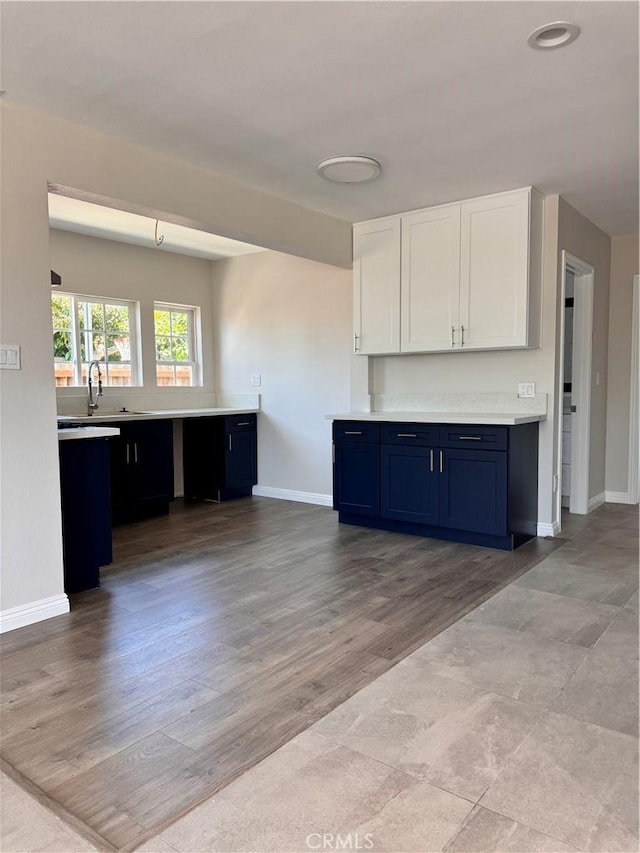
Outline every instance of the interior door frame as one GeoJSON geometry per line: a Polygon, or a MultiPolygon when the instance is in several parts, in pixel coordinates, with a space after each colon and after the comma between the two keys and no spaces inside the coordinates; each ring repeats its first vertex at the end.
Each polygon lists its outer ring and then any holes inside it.
{"type": "Polygon", "coordinates": [[[633,281],[631,355],[630,388],[629,453],[628,498],[630,504],[635,504],[639,502],[640,459],[640,421],[638,384],[640,380],[639,349],[640,301],[640,275],[635,275],[633,281]]]}
{"type": "Polygon", "coordinates": [[[561,526],[562,472],[562,435],[563,415],[562,406],[563,396],[565,328],[564,310],[566,287],[566,273],[569,269],[574,275],[574,302],[572,368],[572,401],[576,406],[577,411],[571,414],[571,458],[570,513],[586,515],[589,511],[589,462],[590,440],[593,312],[595,268],[563,249],[561,255],[560,349],[558,363],[558,410],[557,443],[558,457],[557,461],[556,518],[561,526]]]}

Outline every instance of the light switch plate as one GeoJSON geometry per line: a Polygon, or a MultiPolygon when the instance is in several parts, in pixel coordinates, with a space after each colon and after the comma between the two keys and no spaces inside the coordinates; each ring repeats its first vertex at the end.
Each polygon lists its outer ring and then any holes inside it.
{"type": "Polygon", "coordinates": [[[522,383],[518,383],[518,398],[535,398],[535,382],[524,382],[522,383]]]}
{"type": "Polygon", "coordinates": [[[250,378],[252,388],[253,387],[260,387],[261,385],[261,374],[252,374],[250,378]]]}
{"type": "Polygon", "coordinates": [[[21,360],[20,345],[0,345],[0,369],[8,369],[21,370],[21,360]]]}

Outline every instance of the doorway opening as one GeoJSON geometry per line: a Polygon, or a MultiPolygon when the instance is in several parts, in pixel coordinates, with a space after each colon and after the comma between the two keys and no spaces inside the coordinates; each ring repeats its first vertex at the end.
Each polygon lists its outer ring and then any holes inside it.
{"type": "Polygon", "coordinates": [[[558,432],[558,488],[556,494],[556,517],[561,524],[561,508],[566,506],[571,514],[587,514],[589,510],[589,459],[590,435],[594,267],[564,251],[562,255],[561,297],[562,311],[559,374],[560,399],[562,406],[558,432]]]}

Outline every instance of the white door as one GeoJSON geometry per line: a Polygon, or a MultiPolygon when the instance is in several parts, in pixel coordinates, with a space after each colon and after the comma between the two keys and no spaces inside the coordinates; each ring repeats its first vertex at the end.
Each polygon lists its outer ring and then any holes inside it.
{"type": "Polygon", "coordinates": [[[398,353],[400,348],[400,217],[389,217],[371,222],[356,224],[353,231],[354,323],[354,352],[365,354],[398,353]]]}
{"type": "Polygon", "coordinates": [[[401,328],[401,352],[423,352],[448,350],[460,342],[459,331],[460,220],[460,205],[454,204],[402,216],[401,328]]]}
{"type": "Polygon", "coordinates": [[[461,230],[461,288],[460,295],[461,343],[466,348],[475,349],[527,346],[528,314],[530,191],[520,190],[462,203],[461,230]]]}

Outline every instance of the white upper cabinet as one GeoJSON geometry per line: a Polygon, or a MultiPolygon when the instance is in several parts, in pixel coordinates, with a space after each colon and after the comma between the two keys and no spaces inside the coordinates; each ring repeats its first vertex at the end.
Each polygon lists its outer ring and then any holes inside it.
{"type": "Polygon", "coordinates": [[[400,344],[400,221],[398,216],[354,225],[353,237],[354,313],[354,351],[363,354],[398,353],[400,344]]]}
{"type": "Polygon", "coordinates": [[[529,191],[522,191],[461,203],[462,233],[460,252],[460,343],[464,334],[464,346],[470,349],[516,347],[528,346],[529,198],[529,191]]]}
{"type": "Polygon", "coordinates": [[[537,191],[527,188],[354,225],[354,263],[355,351],[367,354],[452,351],[531,347],[539,346],[543,199],[537,191]]]}
{"type": "Polygon", "coordinates": [[[402,243],[401,266],[401,352],[435,351],[452,348],[455,342],[455,330],[459,325],[460,229],[460,205],[450,205],[401,216],[402,243]]]}

